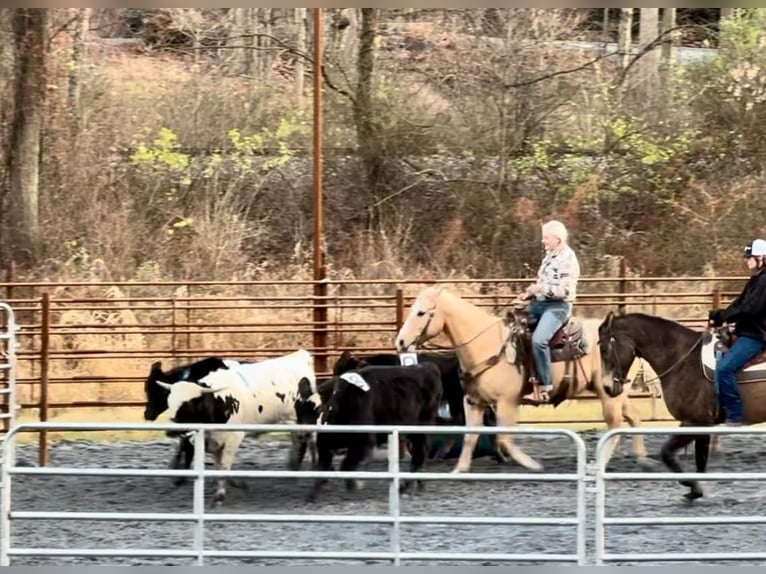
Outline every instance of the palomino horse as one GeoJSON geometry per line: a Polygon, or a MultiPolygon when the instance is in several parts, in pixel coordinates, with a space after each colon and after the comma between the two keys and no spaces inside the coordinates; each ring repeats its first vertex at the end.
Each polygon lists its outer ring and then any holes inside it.
{"type": "MultiPolygon", "coordinates": [[[[723,336],[697,331],[671,320],[641,313],[630,313],[620,317],[609,312],[599,329],[601,354],[603,358],[605,387],[621,382],[628,367],[636,356],[643,358],[658,374],[666,407],[673,418],[680,421],[680,426],[713,426],[722,422],[718,409],[713,381],[716,362],[714,348],[718,341],[729,347],[730,337],[723,336]]],[[[737,378],[744,409],[745,424],[766,423],[766,350],[749,361],[738,373],[737,378]]],[[[696,471],[703,474],[706,470],[709,456],[710,435],[673,435],[661,446],[661,456],[665,465],[673,472],[683,472],[674,453],[694,441],[696,471]]],[[[682,485],[691,488],[684,496],[688,500],[693,500],[704,495],[697,481],[680,481],[682,485]]]]}
{"type": "MultiPolygon", "coordinates": [[[[527,390],[524,352],[529,343],[527,336],[515,325],[513,329],[499,317],[438,286],[431,286],[420,292],[396,338],[396,350],[403,352],[435,337],[443,332],[455,349],[463,371],[465,396],[463,402],[467,426],[481,426],[486,406],[495,405],[498,426],[512,427],[517,423],[522,396],[527,390]]],[[[641,424],[639,413],[630,404],[626,393],[619,389],[611,395],[601,383],[601,362],[596,338],[599,321],[595,319],[572,319],[565,328],[567,334],[578,333],[574,342],[578,344],[581,336],[587,350],[577,360],[567,361],[565,352],[553,357],[554,400],[564,401],[586,388],[594,391],[601,401],[604,419],[610,429],[619,427],[623,416],[634,427],[641,424]]],[[[526,468],[540,470],[542,466],[513,444],[509,434],[501,434],[496,439],[509,456],[526,468]]],[[[454,472],[467,472],[470,468],[478,434],[466,434],[454,472]]],[[[639,461],[649,466],[642,438],[635,435],[632,450],[639,461]]],[[[619,441],[614,439],[611,443],[610,458],[619,441]]]]}

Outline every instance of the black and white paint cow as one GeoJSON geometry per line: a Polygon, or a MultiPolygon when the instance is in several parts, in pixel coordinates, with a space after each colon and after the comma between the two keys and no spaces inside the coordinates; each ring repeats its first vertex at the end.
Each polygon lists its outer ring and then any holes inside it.
{"type": "MultiPolygon", "coordinates": [[[[156,361],[151,365],[150,372],[145,381],[144,388],[146,401],[143,416],[145,421],[155,421],[168,407],[167,399],[170,391],[163,386],[155,384],[159,381],[170,384],[182,381],[196,381],[217,370],[233,368],[243,364],[252,364],[252,362],[242,362],[213,356],[204,358],[195,362],[175,367],[166,372],[162,368],[162,361],[156,361]]],[[[193,460],[194,450],[190,437],[192,433],[180,433],[169,431],[165,434],[170,437],[177,436],[180,441],[171,461],[169,467],[173,469],[190,469],[193,460]]],[[[177,485],[183,484],[187,479],[178,477],[173,483],[177,485]]]]}
{"type": "MultiPolygon", "coordinates": [[[[216,370],[194,382],[181,381],[171,384],[158,381],[157,384],[170,391],[167,400],[171,421],[178,423],[236,424],[268,424],[291,423],[295,421],[295,404],[298,397],[299,387],[307,382],[313,394],[316,390],[316,377],[313,364],[313,357],[308,351],[301,349],[292,353],[251,364],[243,364],[227,369],[216,370]]],[[[217,468],[227,470],[231,468],[237,451],[246,433],[238,431],[213,431],[205,440],[206,451],[213,454],[217,468]]],[[[221,505],[226,496],[225,479],[219,479],[214,504],[221,505]]],[[[254,431],[252,437],[263,433],[254,431]]]]}
{"type": "MultiPolygon", "coordinates": [[[[440,371],[433,363],[425,362],[417,365],[405,366],[368,366],[355,371],[349,371],[334,377],[328,385],[333,391],[327,396],[329,388],[325,388],[325,400],[320,409],[320,424],[337,425],[435,425],[443,393],[440,371]]],[[[317,432],[318,470],[330,470],[334,452],[346,448],[346,453],[340,467],[342,471],[356,470],[362,462],[368,461],[374,448],[385,444],[388,436],[384,433],[327,433],[317,432]]],[[[410,472],[418,472],[424,465],[428,452],[428,437],[423,434],[410,434],[411,455],[410,472]]],[[[316,479],[308,498],[309,503],[317,500],[321,489],[326,479],[316,479]]],[[[346,480],[346,486],[350,491],[357,486],[358,481],[346,480]]],[[[411,481],[405,481],[399,488],[404,493],[411,485],[411,481]]]]}

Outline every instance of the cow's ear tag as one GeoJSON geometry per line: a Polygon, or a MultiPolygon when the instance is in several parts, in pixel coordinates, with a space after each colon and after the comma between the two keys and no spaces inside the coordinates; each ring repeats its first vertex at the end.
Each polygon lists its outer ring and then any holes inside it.
{"type": "Polygon", "coordinates": [[[412,366],[418,364],[417,353],[412,352],[399,353],[400,363],[403,366],[412,366]]]}

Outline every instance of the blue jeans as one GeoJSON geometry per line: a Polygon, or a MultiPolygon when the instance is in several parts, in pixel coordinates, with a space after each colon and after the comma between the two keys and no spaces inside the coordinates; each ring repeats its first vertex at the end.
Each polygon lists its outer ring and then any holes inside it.
{"type": "Polygon", "coordinates": [[[766,347],[766,341],[743,336],[739,336],[726,354],[717,362],[715,376],[716,389],[720,405],[726,410],[726,422],[743,422],[744,417],[742,404],[736,380],[737,371],[743,367],[747,361],[754,357],[757,353],[766,347]]]}
{"type": "Polygon", "coordinates": [[[553,385],[552,379],[549,342],[558,329],[562,327],[570,315],[572,308],[572,303],[561,300],[542,300],[534,299],[527,308],[528,313],[537,320],[532,337],[532,351],[539,382],[543,389],[550,391],[553,385]]]}

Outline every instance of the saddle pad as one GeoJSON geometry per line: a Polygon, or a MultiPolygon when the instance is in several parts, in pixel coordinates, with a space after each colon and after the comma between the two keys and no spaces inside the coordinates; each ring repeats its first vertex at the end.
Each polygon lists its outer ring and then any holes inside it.
{"type": "Polygon", "coordinates": [[[340,378],[349,383],[357,387],[363,391],[368,392],[370,388],[368,384],[358,373],[352,372],[347,372],[340,375],[340,378]]]}

